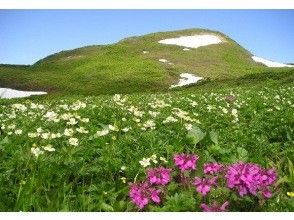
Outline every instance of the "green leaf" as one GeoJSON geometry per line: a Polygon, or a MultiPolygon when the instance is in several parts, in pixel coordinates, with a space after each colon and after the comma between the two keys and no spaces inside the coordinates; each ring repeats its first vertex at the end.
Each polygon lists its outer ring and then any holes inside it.
{"type": "Polygon", "coordinates": [[[114,211],[113,207],[103,202],[101,204],[101,209],[102,211],[111,212],[109,211],[114,211]]]}
{"type": "Polygon", "coordinates": [[[237,149],[237,156],[238,160],[247,161],[248,157],[248,151],[246,149],[239,147],[237,149]]]}
{"type": "Polygon", "coordinates": [[[192,142],[192,144],[196,145],[198,143],[206,136],[206,132],[202,132],[202,130],[198,127],[194,127],[193,125],[193,127],[189,132],[188,130],[187,138],[191,140],[192,142]]]}
{"type": "Polygon", "coordinates": [[[218,145],[218,132],[214,130],[213,130],[209,132],[209,135],[212,142],[216,145],[218,145]]]}

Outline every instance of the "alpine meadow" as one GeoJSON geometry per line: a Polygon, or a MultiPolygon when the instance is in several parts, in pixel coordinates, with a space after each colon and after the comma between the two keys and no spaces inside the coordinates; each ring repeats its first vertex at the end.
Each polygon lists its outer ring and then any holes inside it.
{"type": "Polygon", "coordinates": [[[222,32],[205,29],[187,29],[178,31],[160,32],[127,38],[113,44],[87,46],[50,55],[31,65],[0,65],[0,211],[108,211],[130,211],[174,212],[221,211],[246,212],[265,211],[294,211],[294,65],[278,63],[257,57],[222,32]],[[41,90],[40,94],[27,93],[41,90]]]}

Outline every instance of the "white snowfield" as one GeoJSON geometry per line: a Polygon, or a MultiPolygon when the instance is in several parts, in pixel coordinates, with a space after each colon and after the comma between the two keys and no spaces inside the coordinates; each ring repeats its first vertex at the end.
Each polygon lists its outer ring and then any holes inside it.
{"type": "Polygon", "coordinates": [[[252,59],[256,62],[262,63],[263,64],[267,66],[268,67],[294,67],[294,65],[290,65],[281,63],[275,62],[261,58],[256,56],[252,56],[252,59]]]}
{"type": "Polygon", "coordinates": [[[43,95],[47,94],[47,92],[35,91],[24,91],[16,90],[8,88],[0,88],[0,98],[8,98],[6,99],[14,98],[18,98],[27,97],[33,95],[43,95]]]}
{"type": "Polygon", "coordinates": [[[188,48],[197,48],[203,46],[211,45],[214,44],[218,44],[222,42],[220,38],[218,36],[210,34],[207,34],[203,35],[186,36],[182,36],[177,38],[171,38],[158,41],[158,43],[171,45],[175,45],[182,46],[188,48]]]}
{"type": "Polygon", "coordinates": [[[198,77],[190,73],[181,73],[180,75],[181,79],[179,80],[178,84],[172,85],[171,84],[170,89],[176,87],[180,87],[185,86],[191,84],[197,83],[199,80],[203,79],[202,77],[198,77]]]}

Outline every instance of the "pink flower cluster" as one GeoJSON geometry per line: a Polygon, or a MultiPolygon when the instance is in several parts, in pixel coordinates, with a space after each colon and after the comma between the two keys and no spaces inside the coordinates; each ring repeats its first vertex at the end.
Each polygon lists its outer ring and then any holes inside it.
{"type": "Polygon", "coordinates": [[[196,186],[197,193],[198,192],[204,196],[206,196],[208,192],[210,192],[212,186],[216,186],[217,177],[209,178],[211,179],[205,178],[201,179],[200,177],[195,177],[194,184],[194,186],[196,186]]]}
{"type": "Polygon", "coordinates": [[[156,168],[148,169],[147,173],[147,177],[150,183],[154,185],[165,185],[169,183],[170,181],[170,177],[171,169],[168,169],[163,167],[160,167],[156,168]]]}
{"type": "Polygon", "coordinates": [[[142,209],[151,201],[153,201],[155,203],[160,203],[160,199],[159,195],[161,190],[151,187],[149,183],[145,182],[141,182],[143,183],[136,184],[132,184],[130,185],[131,189],[130,190],[129,195],[133,203],[137,205],[140,209],[142,209]]]}
{"type": "Polygon", "coordinates": [[[197,155],[191,154],[175,154],[174,157],[174,161],[176,165],[179,169],[183,172],[187,170],[195,170],[196,168],[196,163],[199,158],[197,155]]]}
{"type": "Polygon", "coordinates": [[[140,209],[142,209],[152,201],[157,204],[160,203],[160,194],[161,190],[156,188],[154,185],[167,185],[170,181],[170,177],[171,169],[168,169],[163,167],[160,167],[156,168],[152,168],[147,170],[147,181],[137,184],[131,184],[130,186],[130,190],[129,195],[133,203],[137,205],[140,209]]]}
{"type": "Polygon", "coordinates": [[[229,202],[227,201],[225,202],[220,206],[217,205],[216,202],[213,202],[213,204],[211,206],[210,208],[207,204],[201,204],[200,206],[204,212],[223,212],[227,211],[226,209],[229,204],[229,202]]]}
{"type": "Polygon", "coordinates": [[[204,166],[203,170],[205,174],[210,174],[212,175],[220,173],[222,171],[223,171],[224,166],[223,165],[216,162],[211,162],[213,163],[208,163],[204,164],[204,166]]]}
{"type": "Polygon", "coordinates": [[[270,186],[277,180],[277,172],[273,169],[269,169],[267,170],[260,167],[259,165],[250,163],[239,162],[228,166],[226,175],[225,176],[227,183],[228,188],[237,190],[240,196],[243,197],[244,195],[251,194],[256,196],[258,192],[261,192],[265,198],[269,198],[273,195],[270,190],[270,186]]]}
{"type": "MultiPolygon", "coordinates": [[[[225,165],[215,162],[204,164],[203,169],[204,177],[195,176],[193,184],[197,192],[206,197],[210,191],[215,187],[225,187],[224,184],[233,192],[238,192],[241,197],[248,195],[258,196],[261,195],[265,198],[270,198],[272,195],[271,188],[277,179],[277,172],[273,169],[263,169],[260,165],[252,163],[246,163],[242,161],[228,165],[225,165]]],[[[129,195],[133,203],[138,206],[139,209],[143,209],[147,205],[152,202],[158,205],[161,201],[161,197],[166,194],[166,185],[171,182],[171,175],[172,169],[166,168],[161,166],[161,167],[147,169],[146,178],[143,182],[130,184],[130,190],[129,195]]],[[[196,169],[196,165],[199,158],[197,155],[191,154],[185,154],[175,154],[173,158],[175,165],[179,168],[180,172],[175,181],[180,182],[179,186],[186,186],[190,187],[192,183],[191,178],[193,178],[193,172],[184,172],[187,171],[192,171],[196,169]]],[[[217,204],[215,201],[210,205],[202,203],[200,206],[203,211],[226,211],[229,202],[227,201],[221,205],[217,204]]]]}

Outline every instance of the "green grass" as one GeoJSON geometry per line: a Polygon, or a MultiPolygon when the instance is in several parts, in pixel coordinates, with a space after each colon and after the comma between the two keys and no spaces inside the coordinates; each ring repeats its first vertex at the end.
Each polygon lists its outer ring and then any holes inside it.
{"type": "MultiPolygon", "coordinates": [[[[90,95],[155,91],[167,91],[170,85],[176,83],[179,79],[180,73],[188,72],[214,80],[233,80],[241,76],[248,74],[256,74],[266,72],[277,71],[266,67],[253,61],[250,53],[228,37],[221,33],[202,29],[191,29],[181,31],[156,33],[138,37],[128,38],[114,44],[102,46],[90,46],[68,51],[63,51],[59,53],[51,55],[30,66],[4,65],[0,65],[0,86],[26,90],[42,90],[56,94],[77,94],[90,95]],[[185,35],[202,34],[204,33],[212,33],[218,35],[224,42],[220,44],[202,47],[188,51],[182,51],[183,47],[169,45],[159,44],[158,40],[185,35]],[[157,60],[162,58],[166,59],[175,64],[173,65],[164,64],[157,60]],[[149,54],[142,54],[143,50],[148,50],[149,54]]],[[[289,69],[280,68],[278,71],[286,71],[289,69]]]]}
{"type": "MultiPolygon", "coordinates": [[[[137,211],[136,207],[130,202],[128,195],[128,182],[139,181],[145,177],[145,169],[139,165],[139,161],[154,154],[165,157],[168,161],[167,166],[173,167],[172,158],[173,154],[179,152],[194,153],[200,156],[202,162],[215,160],[226,164],[241,160],[256,163],[266,168],[274,167],[278,171],[279,179],[273,190],[273,197],[263,204],[251,197],[241,200],[236,197],[228,197],[226,192],[213,191],[210,196],[221,193],[221,197],[230,200],[230,211],[294,211],[293,198],[288,197],[286,193],[294,191],[293,185],[290,180],[294,173],[288,160],[294,162],[293,140],[294,134],[293,108],[294,98],[293,82],[286,84],[270,81],[261,85],[257,84],[240,87],[229,87],[205,91],[193,88],[174,92],[125,95],[126,102],[115,102],[112,96],[86,97],[43,97],[15,100],[0,100],[0,120],[1,124],[0,147],[0,211],[137,211]],[[208,136],[195,145],[190,142],[185,124],[191,124],[208,133],[214,130],[218,133],[218,145],[211,141],[208,136]],[[31,147],[47,146],[49,143],[55,148],[55,152],[46,152],[36,158],[31,151],[31,147]],[[95,133],[107,125],[114,125],[119,129],[101,137],[95,137],[95,133]],[[63,135],[66,127],[74,130],[72,137],[77,138],[79,142],[78,146],[69,145],[69,136],[63,135]],[[56,112],[58,121],[49,121],[43,116],[50,111],[56,112]],[[155,122],[155,129],[141,130],[149,119],[155,122]],[[187,113],[188,118],[180,119],[174,108],[178,108],[187,113]],[[236,96],[236,101],[228,103],[223,98],[232,93],[236,96]],[[164,124],[164,120],[171,115],[179,120],[177,122],[164,124]],[[40,137],[28,137],[29,132],[35,133],[41,126],[40,137]],[[231,113],[232,109],[237,109],[238,115],[237,123],[231,113]],[[78,127],[83,127],[90,132],[86,134],[77,132],[78,127]],[[69,118],[73,118],[79,122],[75,125],[68,125],[69,118]],[[61,133],[60,137],[46,139],[46,135],[57,134],[61,133]],[[149,111],[160,113],[155,117],[150,115],[149,111]],[[17,103],[27,107],[21,111],[21,106],[13,105],[17,103]],[[167,106],[158,105],[161,99],[167,106]],[[90,122],[82,122],[82,118],[88,118],[90,122]],[[22,130],[22,134],[14,134],[18,129],[22,130]],[[132,128],[126,132],[121,131],[126,127],[132,128]],[[35,106],[31,104],[43,105],[44,109],[35,106]],[[137,112],[131,111],[132,106],[137,108],[137,112]],[[121,170],[121,166],[126,166],[125,171],[121,170]],[[125,177],[127,182],[123,182],[121,177],[125,177]],[[67,120],[63,115],[69,114],[67,120]],[[138,112],[143,112],[142,117],[138,112]],[[136,123],[135,119],[141,119],[136,123]],[[224,107],[228,112],[224,112],[224,107]]],[[[183,190],[168,185],[170,193],[158,206],[148,206],[144,211],[199,211],[200,198],[194,188],[183,190]]]]}

